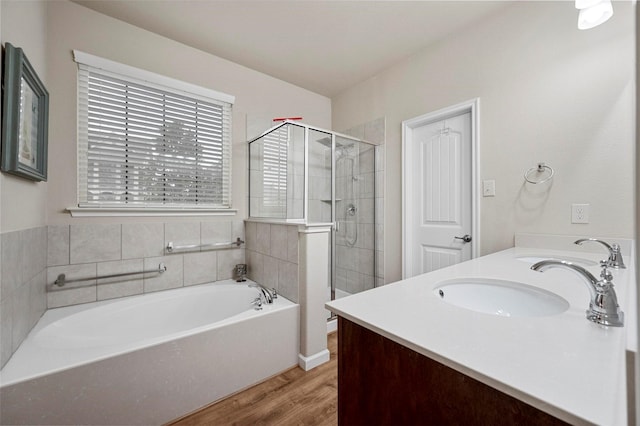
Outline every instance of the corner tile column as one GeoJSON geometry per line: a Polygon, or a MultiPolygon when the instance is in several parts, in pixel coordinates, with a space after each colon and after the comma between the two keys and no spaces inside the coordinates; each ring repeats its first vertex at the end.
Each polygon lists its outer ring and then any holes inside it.
{"type": "Polygon", "coordinates": [[[330,360],[330,354],[327,348],[327,337],[326,314],[324,306],[327,298],[327,291],[329,280],[328,271],[329,235],[331,224],[319,224],[317,225],[300,225],[298,229],[299,237],[299,266],[298,270],[299,290],[299,303],[301,308],[300,327],[300,343],[299,366],[307,371],[330,360]]]}

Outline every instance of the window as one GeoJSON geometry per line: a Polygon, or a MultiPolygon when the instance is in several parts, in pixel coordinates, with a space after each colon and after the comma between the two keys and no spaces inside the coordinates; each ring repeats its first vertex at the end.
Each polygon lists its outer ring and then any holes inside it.
{"type": "Polygon", "coordinates": [[[231,205],[231,111],[233,97],[75,51],[74,54],[79,67],[78,94],[79,107],[78,186],[79,207],[153,208],[160,209],[229,209],[231,205]]]}
{"type": "Polygon", "coordinates": [[[276,217],[286,217],[287,197],[287,150],[289,143],[289,126],[285,125],[275,130],[264,136],[263,143],[263,185],[264,203],[263,207],[264,211],[276,217]]]}

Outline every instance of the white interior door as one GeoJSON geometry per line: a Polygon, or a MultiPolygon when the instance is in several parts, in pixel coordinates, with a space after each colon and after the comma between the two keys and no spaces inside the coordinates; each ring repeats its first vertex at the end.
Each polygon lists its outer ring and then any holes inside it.
{"type": "Polygon", "coordinates": [[[415,276],[470,259],[472,255],[473,238],[472,221],[472,141],[471,112],[466,112],[438,121],[427,122],[414,127],[405,141],[405,148],[410,151],[405,159],[405,207],[405,277],[415,276]]]}

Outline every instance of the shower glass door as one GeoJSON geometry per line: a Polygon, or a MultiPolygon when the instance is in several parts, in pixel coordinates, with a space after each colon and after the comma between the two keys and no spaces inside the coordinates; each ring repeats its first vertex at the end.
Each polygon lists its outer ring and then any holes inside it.
{"type": "MultiPolygon", "coordinates": [[[[334,223],[329,249],[329,281],[327,285],[327,300],[333,300],[373,288],[375,283],[375,146],[358,140],[308,127],[308,223],[334,223]]],[[[327,311],[328,318],[332,315],[327,311]]]]}
{"type": "Polygon", "coordinates": [[[333,259],[334,263],[332,270],[332,300],[374,288],[375,284],[375,146],[358,140],[336,135],[334,156],[335,196],[333,201],[334,213],[333,220],[335,224],[332,240],[333,259]]]}

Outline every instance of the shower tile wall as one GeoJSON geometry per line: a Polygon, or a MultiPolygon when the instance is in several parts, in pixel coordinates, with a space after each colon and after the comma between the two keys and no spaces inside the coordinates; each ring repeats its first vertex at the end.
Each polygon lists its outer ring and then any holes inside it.
{"type": "Polygon", "coordinates": [[[47,243],[47,227],[39,227],[0,234],[0,369],[6,363],[35,324],[46,310],[46,295],[45,291],[46,277],[47,243]]]}
{"type": "Polygon", "coordinates": [[[128,223],[124,224],[88,224],[49,226],[45,234],[46,254],[46,284],[52,284],[60,273],[64,273],[69,280],[104,275],[157,269],[160,263],[164,263],[168,270],[162,274],[152,273],[134,276],[130,278],[98,279],[66,284],[63,288],[54,288],[46,294],[46,307],[51,308],[128,296],[232,278],[232,270],[237,263],[245,263],[244,248],[235,248],[212,250],[206,248],[172,254],[165,254],[165,247],[169,241],[177,245],[195,245],[233,241],[239,237],[244,240],[244,227],[242,221],[217,222],[128,223]]]}
{"type": "MultiPolygon", "coordinates": [[[[384,230],[383,226],[384,198],[385,118],[381,118],[346,130],[342,133],[379,144],[375,149],[362,149],[357,154],[356,165],[356,177],[354,191],[355,197],[352,201],[357,209],[354,223],[348,223],[345,202],[337,202],[336,220],[344,222],[336,237],[336,289],[352,294],[384,284],[384,230]],[[353,245],[347,243],[347,237],[349,232],[359,236],[353,245]],[[372,269],[374,256],[376,269],[372,269]],[[350,229],[349,226],[357,226],[357,229],[350,229]]],[[[348,201],[345,196],[350,195],[344,193],[350,171],[344,168],[346,163],[337,166],[336,198],[348,201]]],[[[369,148],[363,144],[363,148],[369,148]]]]}

